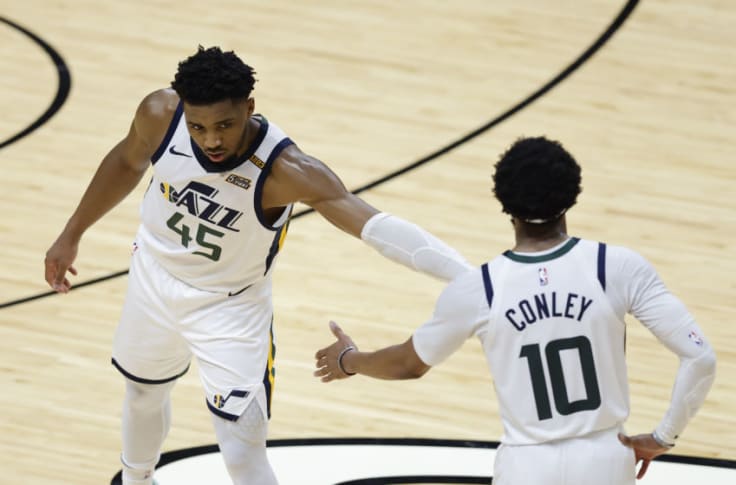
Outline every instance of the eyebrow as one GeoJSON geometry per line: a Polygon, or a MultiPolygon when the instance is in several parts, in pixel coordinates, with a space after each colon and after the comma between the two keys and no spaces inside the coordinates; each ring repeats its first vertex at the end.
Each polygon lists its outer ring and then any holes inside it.
{"type": "MultiPolygon", "coordinates": [[[[216,125],[232,122],[236,119],[231,117],[226,119],[217,121],[212,124],[216,125]]],[[[191,125],[195,125],[204,126],[203,124],[195,121],[187,121],[187,124],[191,125]]]]}

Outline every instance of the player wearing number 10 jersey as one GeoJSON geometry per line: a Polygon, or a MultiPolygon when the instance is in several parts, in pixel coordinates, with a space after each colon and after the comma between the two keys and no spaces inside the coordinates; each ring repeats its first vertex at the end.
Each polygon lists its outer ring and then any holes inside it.
{"type": "Polygon", "coordinates": [[[469,337],[479,338],[493,376],[504,430],[494,469],[493,484],[618,485],[635,483],[635,461],[643,461],[638,477],[643,476],[651,459],[668,450],[703,402],[715,375],[715,356],[703,333],[682,303],[667,290],[650,264],[632,250],[567,236],[565,212],[573,206],[580,191],[580,167],[559,143],[542,138],[525,138],[512,145],[496,166],[494,191],[505,212],[512,216],[516,247],[453,280],[439,297],[432,317],[403,344],[370,353],[358,352],[349,337],[334,323],[330,324],[338,341],[317,353],[317,375],[328,381],[357,373],[387,379],[416,378],[460,348],[469,337]],[[623,424],[630,412],[625,355],[625,314],[634,316],[681,359],[669,409],[653,433],[630,437],[623,434],[623,424]]]}

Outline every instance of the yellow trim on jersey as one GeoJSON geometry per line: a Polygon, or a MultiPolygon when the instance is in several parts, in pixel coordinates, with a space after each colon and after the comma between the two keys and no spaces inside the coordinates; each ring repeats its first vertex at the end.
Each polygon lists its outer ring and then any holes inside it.
{"type": "Polygon", "coordinates": [[[259,168],[263,169],[265,165],[265,163],[258,157],[254,154],[248,159],[259,168]]]}
{"type": "Polygon", "coordinates": [[[287,220],[287,221],[284,225],[281,232],[278,243],[278,250],[280,251],[282,248],[288,231],[288,227],[291,220],[287,220]]]}
{"type": "Polygon", "coordinates": [[[270,329],[269,336],[269,347],[267,365],[267,374],[270,385],[270,391],[271,395],[273,394],[275,382],[274,361],[274,356],[273,333],[273,328],[270,329]]]}

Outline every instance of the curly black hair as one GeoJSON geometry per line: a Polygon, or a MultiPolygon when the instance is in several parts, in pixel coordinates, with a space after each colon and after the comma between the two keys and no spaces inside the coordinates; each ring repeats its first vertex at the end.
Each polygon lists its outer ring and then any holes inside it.
{"type": "Polygon", "coordinates": [[[556,220],[568,209],[574,205],[581,190],[581,169],[571,154],[567,152],[559,142],[542,137],[531,137],[518,139],[501,157],[495,166],[494,180],[494,194],[501,204],[504,212],[524,221],[538,223],[550,222],[556,220]]]}
{"type": "Polygon", "coordinates": [[[171,86],[183,101],[195,105],[211,104],[229,99],[246,99],[250,96],[255,82],[255,72],[250,66],[246,64],[232,51],[223,52],[219,47],[211,47],[206,49],[200,45],[196,53],[179,63],[177,72],[171,86]]]}

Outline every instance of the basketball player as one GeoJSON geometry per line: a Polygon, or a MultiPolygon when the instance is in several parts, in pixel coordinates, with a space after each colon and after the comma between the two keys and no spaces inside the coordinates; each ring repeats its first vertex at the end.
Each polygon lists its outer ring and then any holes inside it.
{"type": "Polygon", "coordinates": [[[716,359],[713,350],[682,303],[667,290],[650,264],[632,250],[568,236],[565,213],[574,205],[581,190],[580,166],[559,143],[542,138],[525,138],[514,143],[496,165],[494,192],[505,212],[511,215],[516,241],[515,247],[476,269],[456,277],[439,296],[432,318],[418,329],[407,342],[372,352],[362,352],[334,321],[329,324],[338,341],[316,353],[316,376],[327,382],[358,373],[381,379],[416,379],[460,348],[465,340],[475,335],[481,341],[495,384],[504,430],[494,469],[493,484],[618,485],[635,483],[636,463],[642,462],[637,478],[643,477],[651,459],[669,450],[702,403],[714,379],[716,359]],[[622,424],[630,413],[625,358],[625,315],[629,312],[681,359],[668,411],[653,432],[632,437],[624,435],[622,424]]]}
{"type": "Polygon", "coordinates": [[[151,165],[154,172],[141,206],[141,223],[134,244],[126,298],[114,341],[112,363],[127,379],[122,421],[123,485],[149,485],[170,423],[170,393],[176,380],[187,371],[192,354],[199,360],[200,375],[222,455],[234,484],[272,485],[277,481],[266,457],[267,422],[274,379],[271,274],[285,236],[293,204],[299,201],[308,204],[338,228],[362,240],[386,256],[412,268],[448,281],[470,266],[456,251],[413,224],[379,211],[346,190],[339,178],[322,162],[302,152],[279,127],[254,111],[254,71],[232,52],[200,47],[197,53],[180,63],[171,88],[150,93],[139,105],[129,132],[104,158],[78,206],[45,258],[45,278],[54,290],[65,294],[72,286],[65,273],[78,274],[73,265],[83,233],[134,189],[151,165]]]}

